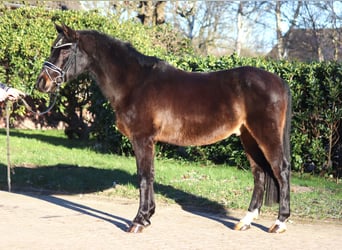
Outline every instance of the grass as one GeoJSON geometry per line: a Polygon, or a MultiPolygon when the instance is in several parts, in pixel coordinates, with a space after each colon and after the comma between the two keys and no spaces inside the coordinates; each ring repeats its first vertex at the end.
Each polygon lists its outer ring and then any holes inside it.
{"type": "MultiPolygon", "coordinates": [[[[17,190],[40,190],[54,194],[62,193],[77,194],[94,193],[101,196],[116,197],[122,197],[138,200],[138,193],[135,161],[133,157],[126,157],[109,154],[101,154],[94,151],[95,142],[87,141],[67,140],[62,131],[20,130],[10,130],[10,157],[15,172],[12,176],[12,189],[17,190]]],[[[186,208],[190,206],[217,211],[225,209],[246,209],[249,203],[253,187],[253,181],[251,172],[223,165],[215,165],[164,159],[156,159],[155,166],[156,170],[155,187],[157,202],[177,203],[186,208]]],[[[332,181],[308,175],[302,175],[292,174],[291,203],[292,215],[296,217],[319,219],[342,219],[342,192],[341,185],[332,181]]],[[[4,153],[0,155],[0,189],[7,190],[6,132],[0,129],[0,150],[4,153]]],[[[263,212],[276,214],[278,207],[263,207],[263,212]]]]}

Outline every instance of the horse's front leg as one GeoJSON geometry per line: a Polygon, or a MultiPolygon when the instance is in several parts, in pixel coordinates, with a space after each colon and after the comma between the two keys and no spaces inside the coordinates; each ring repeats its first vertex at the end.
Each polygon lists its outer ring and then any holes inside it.
{"type": "Polygon", "coordinates": [[[142,231],[143,229],[151,224],[150,219],[155,211],[155,205],[153,184],[154,180],[154,143],[152,138],[143,138],[141,139],[136,139],[132,142],[135,154],[136,160],[138,177],[140,197],[140,203],[138,211],[136,216],[133,221],[132,225],[128,228],[128,232],[137,233],[142,231]]]}

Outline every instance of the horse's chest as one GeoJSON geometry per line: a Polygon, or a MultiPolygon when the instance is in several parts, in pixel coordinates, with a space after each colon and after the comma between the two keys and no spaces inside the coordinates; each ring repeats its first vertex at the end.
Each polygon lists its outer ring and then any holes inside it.
{"type": "Polygon", "coordinates": [[[119,131],[130,139],[132,138],[133,125],[136,124],[136,115],[134,112],[130,111],[129,112],[123,113],[117,112],[116,115],[116,125],[119,131]]]}
{"type": "Polygon", "coordinates": [[[129,129],[125,123],[124,123],[119,119],[117,119],[116,122],[116,126],[117,128],[121,133],[129,138],[131,137],[130,129],[129,129]]]}
{"type": "Polygon", "coordinates": [[[130,139],[134,136],[147,135],[149,135],[153,133],[152,119],[147,113],[148,112],[138,112],[133,106],[133,108],[126,110],[127,111],[123,113],[121,112],[117,112],[116,115],[116,125],[119,131],[130,139]]]}

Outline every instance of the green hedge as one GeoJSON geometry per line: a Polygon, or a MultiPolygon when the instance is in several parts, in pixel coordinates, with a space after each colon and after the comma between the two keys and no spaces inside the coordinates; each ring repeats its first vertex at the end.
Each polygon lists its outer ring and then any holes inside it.
{"type": "MultiPolygon", "coordinates": [[[[35,98],[40,100],[48,97],[34,90],[35,81],[44,60],[48,57],[51,43],[56,36],[53,22],[63,22],[77,29],[96,29],[109,34],[123,40],[129,41],[142,53],[159,57],[182,69],[190,71],[212,71],[226,69],[246,65],[256,66],[277,74],[289,83],[293,98],[293,116],[291,140],[292,150],[292,166],[295,171],[305,171],[308,164],[317,166],[314,171],[322,174],[336,173],[341,165],[342,152],[341,139],[332,147],[330,142],[338,137],[337,129],[341,129],[342,105],[342,64],[332,62],[320,63],[306,63],[268,60],[261,58],[240,58],[235,55],[220,58],[210,57],[203,58],[193,55],[186,39],[179,39],[175,33],[167,26],[147,27],[133,21],[120,22],[116,16],[103,16],[96,12],[50,11],[38,8],[33,9],[25,8],[12,11],[1,8],[0,13],[0,81],[28,92],[35,98]]],[[[103,97],[95,83],[88,76],[82,76],[78,80],[66,85],[62,90],[62,94],[55,112],[60,118],[71,124],[79,109],[88,109],[94,116],[90,130],[91,135],[98,139],[97,149],[123,154],[132,154],[132,149],[128,140],[119,133],[114,125],[115,115],[108,103],[103,97]]],[[[157,154],[166,157],[178,157],[192,160],[211,161],[218,163],[227,163],[244,167],[248,166],[239,139],[232,137],[211,146],[182,148],[164,144],[157,144],[157,154]]],[[[79,122],[78,130],[89,129],[84,124],[82,117],[78,116],[79,122]]],[[[25,114],[22,106],[16,111],[20,114],[25,114]]]]}

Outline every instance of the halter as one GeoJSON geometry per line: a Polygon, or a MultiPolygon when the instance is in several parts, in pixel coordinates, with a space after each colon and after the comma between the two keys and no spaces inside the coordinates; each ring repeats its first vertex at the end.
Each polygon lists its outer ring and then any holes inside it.
{"type": "MultiPolygon", "coordinates": [[[[62,69],[50,62],[46,61],[43,63],[43,67],[46,73],[51,81],[56,84],[57,88],[59,88],[61,84],[65,81],[65,76],[66,74],[69,70],[72,64],[75,63],[76,59],[77,49],[77,43],[67,43],[59,45],[55,46],[51,47],[54,49],[70,46],[72,46],[73,54],[74,55],[70,55],[67,61],[62,69]],[[57,73],[58,75],[53,79],[48,70],[50,70],[57,73]]],[[[76,63],[75,65],[75,72],[76,70],[76,63]]]]}

